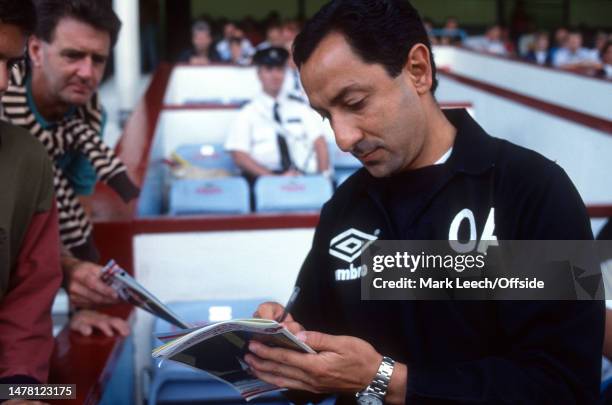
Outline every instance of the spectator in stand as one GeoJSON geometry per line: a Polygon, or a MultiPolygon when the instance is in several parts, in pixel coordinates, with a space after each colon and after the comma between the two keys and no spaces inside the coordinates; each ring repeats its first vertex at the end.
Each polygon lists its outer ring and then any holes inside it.
{"type": "Polygon", "coordinates": [[[255,45],[263,42],[265,38],[263,36],[261,30],[262,25],[254,19],[253,15],[247,15],[240,24],[242,28],[245,38],[248,39],[251,44],[255,45]]]}
{"type": "Polygon", "coordinates": [[[454,17],[451,16],[447,18],[440,37],[440,44],[444,45],[455,44],[460,44],[463,39],[464,33],[459,27],[458,20],[454,17]]]}
{"type": "Polygon", "coordinates": [[[601,51],[600,56],[602,63],[602,67],[597,73],[598,76],[603,77],[608,79],[612,79],[612,41],[608,41],[604,46],[601,51]]]}
{"type": "Polygon", "coordinates": [[[592,50],[592,51],[601,62],[601,58],[602,52],[604,48],[608,41],[612,40],[612,35],[607,34],[607,33],[602,31],[598,31],[595,36],[594,41],[594,46],[592,50]]]}
{"type": "Polygon", "coordinates": [[[552,60],[549,48],[549,34],[545,32],[539,32],[535,37],[533,42],[531,46],[532,49],[528,52],[526,56],[526,60],[533,63],[544,66],[552,66],[552,60]]]}
{"type": "Polygon", "coordinates": [[[506,27],[502,26],[500,28],[500,39],[504,46],[506,53],[504,54],[509,55],[515,55],[516,51],[514,43],[511,38],[510,34],[510,30],[506,27]]]}
{"type": "Polygon", "coordinates": [[[203,20],[197,20],[192,27],[192,47],[182,52],[179,57],[179,61],[189,63],[193,65],[207,65],[214,61],[218,61],[219,57],[215,49],[212,45],[213,41],[209,24],[203,20]]]}
{"type": "Polygon", "coordinates": [[[589,49],[582,46],[583,39],[580,32],[574,31],[569,34],[565,46],[557,51],[553,58],[553,65],[561,69],[577,71],[588,74],[593,73],[601,68],[601,64],[597,56],[589,49]]]}
{"type": "Polygon", "coordinates": [[[266,29],[266,40],[257,45],[256,50],[260,50],[265,49],[271,47],[285,47],[285,39],[283,33],[283,27],[279,24],[269,24],[266,29]]]}
{"type": "Polygon", "coordinates": [[[294,40],[301,30],[301,26],[299,22],[295,20],[287,20],[282,23],[283,39],[286,48],[290,53],[294,40]]]}
{"type": "Polygon", "coordinates": [[[507,55],[508,53],[507,49],[502,39],[502,28],[498,25],[494,25],[487,30],[484,36],[475,36],[469,37],[464,41],[464,45],[468,48],[478,51],[501,55],[507,55]]]}
{"type": "Polygon", "coordinates": [[[245,38],[243,30],[233,22],[227,22],[223,29],[223,39],[216,44],[216,50],[221,60],[221,61],[237,63],[236,60],[250,60],[255,51],[255,50],[250,41],[245,38]],[[231,44],[229,43],[232,39],[235,43],[238,39],[240,42],[240,56],[236,58],[236,55],[232,56],[231,44]]]}
{"type": "Polygon", "coordinates": [[[434,25],[432,20],[424,16],[423,20],[423,24],[425,28],[429,38],[432,45],[436,45],[439,44],[438,38],[433,34],[434,25]]]}
{"type": "Polygon", "coordinates": [[[229,41],[230,51],[231,58],[229,62],[238,65],[245,66],[251,64],[251,57],[245,50],[244,46],[243,46],[245,39],[242,35],[242,31],[236,31],[236,35],[231,37],[229,41]]]}
{"type": "Polygon", "coordinates": [[[554,59],[556,52],[564,47],[568,38],[569,32],[566,27],[560,27],[555,30],[554,34],[554,38],[552,46],[550,50],[552,61],[554,59]]]}

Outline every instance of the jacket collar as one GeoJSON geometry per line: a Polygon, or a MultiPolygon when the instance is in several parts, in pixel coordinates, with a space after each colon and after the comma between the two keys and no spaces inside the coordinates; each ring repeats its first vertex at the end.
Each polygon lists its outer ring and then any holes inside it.
{"type": "Polygon", "coordinates": [[[475,175],[480,174],[493,167],[496,158],[498,146],[496,139],[487,134],[469,114],[465,109],[447,109],[442,111],[448,120],[457,130],[452,153],[446,164],[455,172],[461,172],[475,175]]]}

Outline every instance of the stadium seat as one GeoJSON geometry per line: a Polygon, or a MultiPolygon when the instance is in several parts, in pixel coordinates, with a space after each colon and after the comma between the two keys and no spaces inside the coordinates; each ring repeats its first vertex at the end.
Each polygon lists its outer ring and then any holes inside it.
{"type": "MultiPolygon", "coordinates": [[[[228,385],[217,380],[206,372],[194,369],[178,363],[152,359],[151,379],[148,392],[148,405],[185,403],[212,404],[242,405],[246,403],[236,391],[228,385]]],[[[260,303],[267,299],[253,299],[251,300],[221,300],[174,302],[169,304],[170,308],[184,320],[194,325],[203,325],[213,322],[238,318],[250,318],[260,303]]],[[[280,393],[271,393],[248,402],[275,405],[289,405],[288,401],[280,393]]],[[[159,318],[154,321],[153,334],[175,331],[176,327],[159,318]]],[[[152,335],[152,348],[159,346],[162,343],[152,335]]]]}
{"type": "Polygon", "coordinates": [[[258,178],[255,184],[254,190],[255,194],[255,206],[257,212],[279,212],[319,210],[322,206],[331,196],[333,192],[333,188],[331,183],[326,177],[318,175],[311,176],[286,177],[282,176],[263,176],[258,178]]]}
{"type": "Polygon", "coordinates": [[[226,214],[247,213],[250,211],[249,186],[245,179],[240,177],[228,177],[222,178],[203,180],[176,180],[172,182],[169,200],[169,214],[174,215],[215,214],[226,214]]]}
{"type": "Polygon", "coordinates": [[[204,143],[202,144],[186,144],[178,147],[173,154],[173,157],[181,162],[184,162],[202,169],[220,169],[225,170],[230,173],[237,173],[237,169],[229,153],[225,151],[222,145],[211,143],[204,143]]]}

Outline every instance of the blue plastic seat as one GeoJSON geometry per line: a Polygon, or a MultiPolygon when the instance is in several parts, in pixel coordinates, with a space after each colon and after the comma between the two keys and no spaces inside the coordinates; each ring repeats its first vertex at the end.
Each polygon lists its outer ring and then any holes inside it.
{"type": "Polygon", "coordinates": [[[225,178],[200,180],[176,180],[172,182],[169,199],[169,214],[174,215],[217,214],[233,214],[248,213],[250,210],[249,187],[247,182],[244,178],[238,177],[229,177],[225,178]]]}
{"type": "Polygon", "coordinates": [[[333,192],[333,188],[331,183],[326,177],[318,175],[310,176],[287,177],[283,176],[262,176],[257,179],[254,189],[255,197],[255,206],[257,212],[279,212],[319,210],[322,206],[331,196],[333,192]]]}
{"type": "Polygon", "coordinates": [[[174,157],[186,162],[194,166],[204,169],[222,169],[226,170],[230,173],[234,174],[238,173],[237,169],[230,154],[224,150],[223,145],[211,143],[204,143],[200,144],[187,144],[179,146],[174,153],[174,157]]]}
{"type": "MultiPolygon", "coordinates": [[[[193,369],[181,364],[170,361],[160,361],[156,359],[152,359],[151,381],[148,398],[148,405],[154,405],[160,403],[187,403],[191,402],[215,404],[246,404],[238,392],[226,384],[219,381],[204,371],[193,369]]],[[[253,299],[251,300],[220,300],[176,302],[168,304],[170,308],[183,319],[190,324],[203,325],[213,322],[238,318],[250,318],[259,304],[267,299],[253,299]]],[[[288,401],[280,393],[271,393],[250,402],[280,405],[288,405],[288,401]]],[[[176,331],[176,327],[158,318],[153,324],[153,333],[162,333],[176,331]]],[[[162,343],[152,335],[152,347],[157,347],[162,343]]]]}

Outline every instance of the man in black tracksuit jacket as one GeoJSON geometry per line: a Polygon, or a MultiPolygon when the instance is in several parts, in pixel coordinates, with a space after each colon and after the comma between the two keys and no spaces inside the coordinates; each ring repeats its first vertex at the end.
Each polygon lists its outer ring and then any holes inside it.
{"type": "MultiPolygon", "coordinates": [[[[502,403],[595,403],[598,398],[605,312],[602,301],[362,301],[359,247],[372,240],[586,240],[593,239],[585,207],[571,181],[559,166],[534,152],[490,136],[463,110],[440,110],[432,94],[436,87],[435,69],[426,33],[414,8],[400,0],[333,0],[308,22],[294,44],[294,57],[312,106],[331,123],[338,145],[358,157],[365,166],[348,179],[323,208],[311,250],[297,279],[301,292],[284,325],[318,353],[304,354],[251,342],[246,360],[259,379],[298,391],[339,395],[339,403],[377,404],[502,403]]],[[[263,303],[256,313],[264,318],[277,319],[284,309],[280,304],[263,303]]]]}
{"type": "MultiPolygon", "coordinates": [[[[487,135],[464,110],[449,110],[444,113],[457,130],[453,151],[447,162],[381,180],[373,177],[363,168],[343,184],[323,209],[311,251],[304,264],[297,283],[303,290],[291,314],[308,329],[332,334],[355,336],[373,344],[377,351],[407,365],[409,370],[407,404],[450,401],[473,403],[594,403],[598,393],[603,333],[603,305],[597,301],[530,302],[500,301],[360,301],[360,279],[345,280],[337,270],[351,267],[346,261],[330,254],[335,236],[352,229],[388,240],[446,240],[455,215],[467,208],[473,212],[478,236],[482,234],[489,214],[494,207],[495,234],[499,240],[591,239],[592,235],[585,207],[569,179],[559,166],[536,153],[487,135]]],[[[352,267],[360,266],[357,258],[352,267]]]]}

